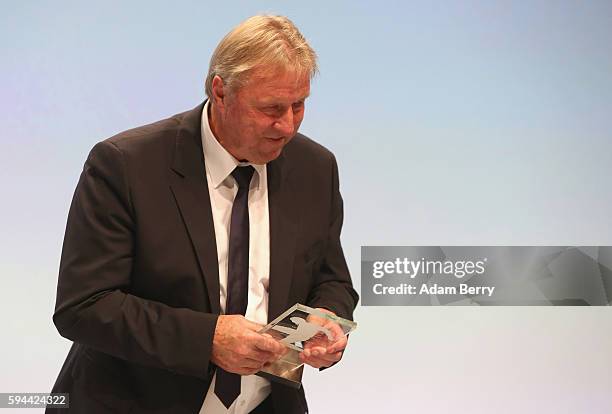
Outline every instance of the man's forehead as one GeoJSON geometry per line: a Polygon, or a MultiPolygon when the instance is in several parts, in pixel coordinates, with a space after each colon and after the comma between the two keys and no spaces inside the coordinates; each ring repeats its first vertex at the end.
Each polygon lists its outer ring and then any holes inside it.
{"type": "Polygon", "coordinates": [[[248,72],[247,76],[254,80],[266,80],[275,79],[281,77],[289,77],[297,79],[309,79],[309,73],[306,71],[296,67],[277,65],[260,65],[253,68],[248,72]]]}
{"type": "Polygon", "coordinates": [[[289,68],[257,68],[250,73],[247,77],[244,88],[256,93],[272,97],[276,96],[281,97],[285,97],[291,94],[294,98],[305,99],[310,94],[310,76],[306,73],[289,68]]]}

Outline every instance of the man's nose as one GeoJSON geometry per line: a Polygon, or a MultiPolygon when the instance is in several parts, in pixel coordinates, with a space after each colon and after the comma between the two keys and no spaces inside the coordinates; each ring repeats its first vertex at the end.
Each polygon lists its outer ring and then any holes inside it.
{"type": "Polygon", "coordinates": [[[274,125],[275,129],[279,132],[284,136],[290,136],[293,134],[294,126],[294,118],[293,109],[290,105],[279,118],[275,121],[274,125]]]}

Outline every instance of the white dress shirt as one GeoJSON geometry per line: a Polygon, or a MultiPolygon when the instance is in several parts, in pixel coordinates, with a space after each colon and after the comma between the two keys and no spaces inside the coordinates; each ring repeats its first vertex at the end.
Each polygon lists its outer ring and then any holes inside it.
{"type": "MultiPolygon", "coordinates": [[[[225,313],[227,289],[229,236],[231,212],[233,202],[239,188],[231,174],[237,165],[248,165],[237,160],[221,146],[210,129],[208,113],[210,100],[205,104],[202,115],[201,131],[206,170],[206,175],[212,210],[219,268],[220,302],[221,312],[225,313]]],[[[263,325],[267,324],[269,276],[269,213],[266,165],[249,164],[256,169],[250,184],[248,199],[249,217],[249,268],[248,303],[245,317],[249,320],[263,325]]],[[[241,393],[227,410],[214,392],[216,377],[215,373],[199,414],[246,414],[255,408],[271,393],[271,387],[269,381],[255,375],[241,377],[241,393]]]]}

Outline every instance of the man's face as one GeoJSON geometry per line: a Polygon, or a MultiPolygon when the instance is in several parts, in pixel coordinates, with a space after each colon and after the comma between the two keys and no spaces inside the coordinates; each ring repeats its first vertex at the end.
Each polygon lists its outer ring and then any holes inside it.
{"type": "Polygon", "coordinates": [[[284,147],[297,132],[304,116],[304,103],[310,92],[310,76],[286,70],[268,70],[256,69],[249,77],[245,85],[230,93],[219,77],[213,81],[213,104],[211,126],[215,135],[222,145],[238,160],[245,160],[257,164],[264,164],[277,158],[284,147]]]}

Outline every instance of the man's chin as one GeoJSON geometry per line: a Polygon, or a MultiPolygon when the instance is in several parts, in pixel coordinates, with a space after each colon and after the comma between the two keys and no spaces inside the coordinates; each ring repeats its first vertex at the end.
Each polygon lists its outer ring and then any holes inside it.
{"type": "Polygon", "coordinates": [[[271,148],[270,147],[266,148],[266,151],[261,151],[259,152],[257,161],[252,161],[253,163],[258,164],[265,164],[274,160],[281,155],[283,150],[286,145],[291,139],[281,139],[277,141],[279,145],[276,145],[271,148]]]}
{"type": "Polygon", "coordinates": [[[265,164],[272,161],[276,159],[280,156],[282,152],[282,147],[281,149],[271,152],[262,157],[262,161],[264,161],[259,164],[265,164]]]}

